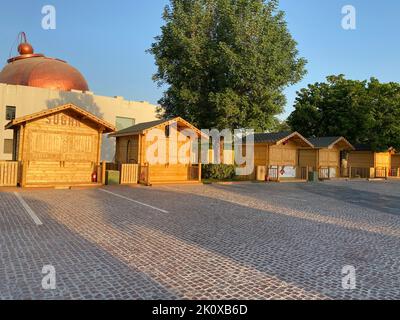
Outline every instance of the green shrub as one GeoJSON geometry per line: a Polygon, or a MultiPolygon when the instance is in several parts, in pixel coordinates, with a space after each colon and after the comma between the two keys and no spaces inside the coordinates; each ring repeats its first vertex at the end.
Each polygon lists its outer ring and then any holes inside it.
{"type": "Polygon", "coordinates": [[[235,169],[236,169],[234,165],[216,164],[209,164],[207,165],[203,165],[202,171],[203,171],[203,179],[222,180],[228,180],[233,179],[236,175],[235,169]]]}

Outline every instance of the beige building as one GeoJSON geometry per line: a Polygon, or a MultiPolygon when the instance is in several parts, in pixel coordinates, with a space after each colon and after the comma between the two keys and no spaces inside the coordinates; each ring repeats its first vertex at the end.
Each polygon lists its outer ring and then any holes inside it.
{"type": "MultiPolygon", "coordinates": [[[[19,45],[18,50],[20,55],[8,60],[6,65],[0,73],[0,160],[12,160],[13,140],[13,131],[4,128],[11,120],[44,110],[50,109],[71,103],[116,126],[118,131],[140,123],[157,120],[156,106],[146,102],[127,101],[122,97],[109,97],[97,95],[89,91],[89,87],[84,77],[78,70],[61,60],[47,57],[42,54],[35,54],[31,45],[26,42],[25,34],[22,34],[24,41],[19,45]]],[[[104,137],[102,148],[102,160],[113,161],[115,154],[115,138],[104,137]]]]}

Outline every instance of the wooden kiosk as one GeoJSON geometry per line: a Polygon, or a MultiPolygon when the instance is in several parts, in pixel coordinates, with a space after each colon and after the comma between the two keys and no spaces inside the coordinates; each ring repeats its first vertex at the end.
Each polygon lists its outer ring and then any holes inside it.
{"type": "Polygon", "coordinates": [[[311,138],[307,139],[314,145],[314,148],[303,149],[299,151],[299,162],[301,167],[308,167],[310,171],[318,172],[319,179],[329,179],[341,177],[342,168],[341,157],[341,152],[354,150],[354,148],[350,142],[343,137],[320,137],[318,138],[311,138]]]}
{"type": "Polygon", "coordinates": [[[102,134],[114,132],[116,128],[88,112],[72,104],[68,104],[56,108],[47,110],[13,120],[5,128],[14,130],[14,148],[13,155],[14,161],[20,162],[18,182],[21,187],[43,187],[89,185],[96,184],[94,176],[100,181],[98,170],[100,163],[102,139],[102,134]]]}
{"type": "Polygon", "coordinates": [[[297,132],[280,132],[278,133],[259,133],[254,135],[254,164],[256,168],[252,178],[260,181],[269,180],[273,181],[296,180],[306,180],[307,178],[306,174],[299,165],[298,159],[300,148],[313,148],[313,144],[297,132]]]}
{"type": "Polygon", "coordinates": [[[391,160],[391,171],[390,176],[395,177],[399,177],[400,179],[400,153],[395,153],[397,154],[393,154],[391,160]]]}
{"type": "Polygon", "coordinates": [[[356,178],[387,178],[390,174],[392,167],[392,155],[396,153],[393,148],[389,148],[386,152],[376,152],[372,150],[370,146],[366,145],[356,145],[355,150],[350,152],[348,159],[348,164],[351,175],[351,177],[356,178]]]}
{"type": "Polygon", "coordinates": [[[133,126],[110,135],[110,137],[116,137],[116,160],[117,164],[139,164],[139,182],[147,185],[163,183],[197,183],[201,181],[200,151],[197,155],[193,153],[193,144],[191,138],[186,136],[182,137],[182,131],[186,129],[191,129],[197,139],[202,136],[202,132],[180,117],[169,120],[161,120],[144,123],[133,126]],[[148,157],[148,152],[150,148],[154,148],[155,143],[159,144],[156,153],[160,154],[164,151],[166,163],[153,163],[148,157]],[[185,154],[179,154],[182,146],[190,144],[185,154]],[[156,137],[149,137],[155,132],[162,133],[156,137]],[[170,148],[174,141],[176,141],[176,148],[170,148]]]}

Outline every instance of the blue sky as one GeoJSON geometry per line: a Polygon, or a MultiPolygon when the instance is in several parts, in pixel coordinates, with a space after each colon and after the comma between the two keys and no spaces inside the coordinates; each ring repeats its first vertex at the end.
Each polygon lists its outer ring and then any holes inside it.
{"type": "MultiPolygon", "coordinates": [[[[119,95],[132,100],[145,100],[154,103],[162,96],[162,90],[150,79],[155,70],[153,57],[144,51],[150,47],[154,37],[160,33],[162,10],[169,0],[152,0],[148,1],[136,0],[45,0],[21,0],[17,2],[2,1],[0,15],[0,66],[9,58],[9,53],[19,31],[26,31],[30,42],[34,45],[36,52],[66,60],[81,71],[89,82],[90,87],[96,94],[113,96],[119,95]],[[42,17],[41,8],[48,4],[55,5],[57,12],[57,30],[42,30],[41,23],[42,17]]],[[[374,76],[383,81],[393,81],[400,82],[400,43],[398,34],[400,29],[400,0],[281,0],[280,8],[285,11],[289,28],[298,43],[300,54],[308,60],[308,73],[302,82],[286,90],[288,104],[283,119],[291,112],[296,91],[310,83],[324,80],[327,75],[344,73],[347,77],[355,79],[366,79],[374,76]],[[357,30],[347,31],[341,28],[341,8],[349,3],[357,9],[357,30]]]]}

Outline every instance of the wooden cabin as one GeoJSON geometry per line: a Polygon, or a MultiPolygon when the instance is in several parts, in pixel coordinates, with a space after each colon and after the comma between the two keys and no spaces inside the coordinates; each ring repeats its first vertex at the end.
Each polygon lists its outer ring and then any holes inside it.
{"type": "Polygon", "coordinates": [[[297,179],[306,180],[307,178],[305,170],[299,166],[299,150],[303,148],[313,148],[313,144],[297,132],[281,132],[277,133],[260,133],[254,135],[254,157],[255,171],[251,178],[261,181],[271,181],[292,180],[297,179]]]}
{"type": "Polygon", "coordinates": [[[13,120],[4,128],[14,130],[14,138],[13,159],[21,163],[18,181],[22,187],[43,187],[84,185],[93,184],[93,173],[97,175],[100,163],[102,139],[103,134],[114,132],[116,128],[88,112],[72,104],[68,104],[52,109],[46,110],[13,120]]]}
{"type": "Polygon", "coordinates": [[[366,145],[356,145],[354,150],[349,153],[348,158],[348,166],[351,178],[387,178],[389,175],[392,168],[392,155],[394,154],[394,150],[391,148],[384,152],[376,152],[372,150],[370,146],[366,145]]]}
{"type": "Polygon", "coordinates": [[[200,152],[194,155],[193,146],[202,135],[201,131],[180,117],[169,120],[160,120],[139,124],[112,134],[110,137],[116,137],[116,164],[130,163],[139,164],[139,182],[149,185],[153,184],[164,183],[201,182],[201,177],[200,152]],[[189,137],[181,132],[186,129],[190,129],[194,133],[194,137],[189,137]],[[198,160],[197,163],[192,163],[194,158],[198,160]]]}
{"type": "Polygon", "coordinates": [[[326,179],[337,178],[341,176],[342,168],[342,159],[341,155],[343,151],[350,151],[355,149],[344,137],[320,137],[318,138],[307,138],[314,146],[314,148],[303,149],[299,151],[299,165],[302,167],[307,167],[309,172],[310,171],[318,172],[319,179],[326,179]]]}
{"type": "Polygon", "coordinates": [[[400,177],[400,153],[394,153],[396,154],[392,154],[391,161],[391,169],[390,176],[393,177],[400,177]]]}

